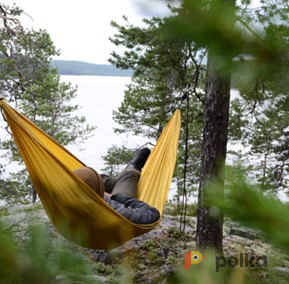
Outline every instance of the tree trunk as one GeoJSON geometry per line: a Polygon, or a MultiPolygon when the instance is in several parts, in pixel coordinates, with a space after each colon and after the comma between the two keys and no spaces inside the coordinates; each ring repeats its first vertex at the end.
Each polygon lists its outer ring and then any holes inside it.
{"type": "Polygon", "coordinates": [[[36,203],[37,197],[37,193],[34,186],[33,187],[32,198],[32,202],[33,204],[36,203]]]}
{"type": "Polygon", "coordinates": [[[223,232],[222,234],[223,216],[216,208],[210,208],[207,200],[208,192],[208,185],[210,181],[218,181],[218,186],[224,187],[224,178],[222,174],[223,167],[225,162],[228,133],[229,105],[230,97],[230,73],[227,68],[224,73],[218,66],[218,58],[209,50],[207,69],[207,73],[205,93],[205,105],[204,122],[203,137],[201,157],[201,169],[198,202],[197,242],[197,246],[202,250],[209,247],[215,249],[218,253],[222,253],[223,249],[222,244],[223,232]]]}

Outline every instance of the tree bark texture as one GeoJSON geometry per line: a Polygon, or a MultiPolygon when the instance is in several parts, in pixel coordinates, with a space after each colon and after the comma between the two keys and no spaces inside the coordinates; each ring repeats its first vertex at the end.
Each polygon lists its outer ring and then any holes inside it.
{"type": "Polygon", "coordinates": [[[228,134],[229,106],[230,96],[230,72],[223,72],[218,66],[218,58],[209,51],[207,66],[207,73],[205,93],[205,105],[204,122],[203,137],[201,157],[201,169],[198,202],[197,242],[197,245],[200,250],[211,247],[221,254],[223,250],[222,241],[223,235],[222,231],[223,223],[223,215],[215,208],[211,208],[207,201],[208,190],[208,185],[210,181],[218,180],[218,186],[224,187],[224,178],[221,172],[225,163],[228,134]]]}

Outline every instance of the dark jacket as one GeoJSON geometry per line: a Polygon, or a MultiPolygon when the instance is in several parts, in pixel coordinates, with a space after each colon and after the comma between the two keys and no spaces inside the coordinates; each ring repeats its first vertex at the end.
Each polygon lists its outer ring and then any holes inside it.
{"type": "Polygon", "coordinates": [[[109,198],[103,198],[113,209],[126,218],[132,222],[136,224],[150,224],[156,222],[160,217],[160,213],[156,208],[152,207],[145,203],[135,198],[129,196],[123,193],[117,193],[113,195],[109,198]]]}

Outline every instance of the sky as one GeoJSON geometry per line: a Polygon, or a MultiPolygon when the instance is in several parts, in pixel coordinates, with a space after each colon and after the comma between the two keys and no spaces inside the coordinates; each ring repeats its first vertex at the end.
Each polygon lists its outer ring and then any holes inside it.
{"type": "Polygon", "coordinates": [[[169,12],[165,0],[84,0],[80,1],[68,0],[49,0],[44,1],[36,0],[2,0],[1,2],[7,5],[11,5],[15,3],[27,13],[21,19],[22,25],[27,28],[44,29],[49,33],[56,48],[60,50],[61,55],[55,59],[68,60],[75,60],[99,64],[108,64],[107,60],[113,50],[117,50],[115,46],[107,39],[113,35],[118,31],[110,26],[110,22],[113,20],[121,24],[125,23],[121,16],[127,15],[129,22],[136,25],[141,25],[143,17],[162,16],[169,12]]]}

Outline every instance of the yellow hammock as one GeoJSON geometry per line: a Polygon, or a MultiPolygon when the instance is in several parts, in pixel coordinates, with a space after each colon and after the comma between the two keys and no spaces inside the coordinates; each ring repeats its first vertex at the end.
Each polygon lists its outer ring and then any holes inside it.
{"type": "MultiPolygon", "coordinates": [[[[136,236],[146,233],[155,227],[160,220],[152,224],[134,224],[116,212],[88,186],[80,179],[73,174],[74,170],[84,165],[83,163],[24,116],[7,104],[4,100],[0,98],[0,106],[3,110],[7,121],[9,125],[20,153],[23,159],[39,197],[46,212],[56,229],[65,237],[75,243],[88,248],[97,249],[110,249],[118,246],[136,236]]],[[[176,110],[157,142],[142,171],[138,187],[138,198],[158,209],[162,216],[175,166],[180,127],[180,111],[176,110]]]]}

